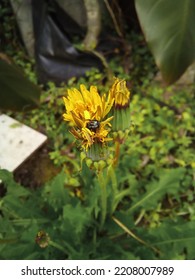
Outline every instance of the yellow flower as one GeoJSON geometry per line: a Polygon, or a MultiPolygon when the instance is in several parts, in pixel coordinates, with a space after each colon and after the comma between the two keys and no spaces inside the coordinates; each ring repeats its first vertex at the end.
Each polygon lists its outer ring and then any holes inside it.
{"type": "Polygon", "coordinates": [[[130,92],[126,86],[126,81],[124,80],[120,80],[117,78],[115,78],[114,84],[112,86],[109,93],[110,93],[110,97],[115,100],[114,104],[115,108],[125,108],[129,106],[130,100],[130,92]]]}
{"type": "Polygon", "coordinates": [[[114,101],[109,95],[107,100],[105,95],[100,96],[95,86],[91,86],[89,91],[86,89],[85,85],[81,84],[80,87],[80,91],[74,88],[68,91],[67,97],[63,98],[66,109],[66,113],[63,114],[64,120],[69,122],[73,127],[70,132],[78,139],[82,141],[82,147],[86,150],[91,146],[96,143],[104,144],[106,142],[112,140],[112,139],[108,137],[109,130],[109,126],[111,126],[110,121],[113,117],[105,118],[111,109],[114,101]]]}

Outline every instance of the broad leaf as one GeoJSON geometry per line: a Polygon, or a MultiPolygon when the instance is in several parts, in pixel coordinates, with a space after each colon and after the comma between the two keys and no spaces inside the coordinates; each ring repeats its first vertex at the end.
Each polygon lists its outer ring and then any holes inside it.
{"type": "Polygon", "coordinates": [[[138,208],[151,209],[155,207],[160,199],[164,198],[163,197],[166,193],[177,194],[180,186],[180,182],[182,178],[183,180],[185,169],[183,168],[176,168],[178,169],[166,170],[168,171],[165,170],[163,174],[160,175],[159,181],[154,181],[149,183],[146,187],[147,191],[146,192],[143,196],[137,198],[137,201],[129,208],[127,212],[129,213],[133,211],[138,208]]]}
{"type": "Polygon", "coordinates": [[[11,110],[22,110],[22,111],[31,109],[37,107],[39,104],[39,100],[41,91],[40,91],[39,87],[30,82],[17,67],[7,63],[0,59],[0,109],[11,110]]]}
{"type": "Polygon", "coordinates": [[[195,228],[195,221],[191,221],[189,222],[182,223],[182,222],[175,224],[172,222],[167,223],[163,224],[158,228],[149,230],[149,233],[152,238],[153,242],[152,242],[154,246],[158,247],[162,253],[162,258],[170,258],[174,259],[178,258],[177,253],[183,254],[187,254],[185,258],[190,259],[194,259],[195,255],[195,234],[194,236],[195,228]]]}
{"type": "Polygon", "coordinates": [[[12,173],[6,170],[0,169],[0,181],[2,181],[6,188],[6,195],[5,199],[8,196],[13,196],[15,200],[20,197],[22,196],[26,196],[30,194],[30,193],[29,189],[23,187],[18,184],[14,181],[14,178],[12,173]]]}
{"type": "Polygon", "coordinates": [[[64,204],[69,202],[70,198],[69,194],[68,196],[68,192],[69,192],[67,188],[65,188],[65,184],[66,174],[63,172],[61,172],[50,181],[47,183],[46,183],[42,192],[42,196],[44,201],[48,202],[53,208],[55,212],[56,212],[61,209],[64,204]]]}
{"type": "MultiPolygon", "coordinates": [[[[68,224],[71,230],[71,228],[73,229],[75,234],[81,234],[84,229],[88,224],[89,226],[90,218],[91,218],[87,208],[83,208],[81,204],[79,203],[76,205],[66,204],[63,208],[63,216],[64,222],[68,227],[68,224]]],[[[73,236],[73,233],[72,234],[73,236]]]]}
{"type": "Polygon", "coordinates": [[[137,13],[143,32],[155,59],[156,63],[159,68],[166,83],[170,84],[174,82],[184,73],[188,66],[192,64],[195,59],[195,38],[194,34],[195,26],[195,18],[194,14],[195,8],[195,1],[193,0],[142,0],[135,0],[137,13]]]}

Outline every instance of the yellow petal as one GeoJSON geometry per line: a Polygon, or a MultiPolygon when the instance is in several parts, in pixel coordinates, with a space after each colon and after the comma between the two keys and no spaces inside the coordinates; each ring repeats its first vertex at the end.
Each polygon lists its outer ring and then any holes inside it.
{"type": "Polygon", "coordinates": [[[84,113],[84,117],[86,120],[90,120],[91,119],[91,115],[89,111],[85,110],[84,113]]]}

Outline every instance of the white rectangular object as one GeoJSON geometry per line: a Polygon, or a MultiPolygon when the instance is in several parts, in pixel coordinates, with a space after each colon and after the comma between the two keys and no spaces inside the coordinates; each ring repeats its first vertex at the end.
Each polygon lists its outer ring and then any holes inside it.
{"type": "Polygon", "coordinates": [[[0,117],[0,169],[5,169],[12,172],[18,167],[35,151],[47,140],[47,136],[44,135],[25,125],[6,115],[2,114],[0,117]]]}

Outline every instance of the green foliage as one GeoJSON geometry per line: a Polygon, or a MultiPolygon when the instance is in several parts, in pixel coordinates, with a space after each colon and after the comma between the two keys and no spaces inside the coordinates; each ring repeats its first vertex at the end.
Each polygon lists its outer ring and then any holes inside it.
{"type": "Polygon", "coordinates": [[[1,45],[0,62],[0,89],[1,87],[0,96],[1,100],[0,107],[1,110],[13,110],[22,111],[29,110],[36,107],[40,104],[40,100],[41,89],[37,85],[37,79],[36,75],[34,71],[34,60],[28,57],[22,44],[15,16],[11,7],[11,3],[7,0],[2,0],[0,4],[0,17],[2,18],[2,22],[0,30],[1,45]]]}
{"type": "MultiPolygon", "coordinates": [[[[31,191],[15,183],[11,174],[6,171],[0,170],[0,176],[6,187],[6,194],[2,200],[0,205],[1,213],[1,226],[0,253],[1,259],[62,259],[66,258],[71,259],[154,259],[193,259],[195,254],[194,238],[195,222],[179,218],[174,221],[161,217],[161,223],[154,228],[149,228],[146,230],[147,225],[143,226],[136,226],[134,222],[132,206],[131,214],[120,206],[115,213],[120,222],[130,229],[147,242],[147,246],[141,244],[135,239],[125,235],[123,229],[117,226],[110,215],[107,216],[107,220],[103,231],[100,232],[97,214],[97,209],[95,215],[95,208],[97,208],[99,196],[99,187],[96,182],[92,178],[93,186],[83,186],[85,195],[82,200],[72,194],[65,184],[66,176],[63,172],[42,188],[36,191],[31,191]],[[46,231],[52,240],[47,248],[41,250],[35,242],[35,236],[40,229],[46,231]],[[152,248],[156,247],[158,251],[158,255],[152,248]]],[[[156,206],[156,197],[151,195],[149,204],[143,204],[142,207],[146,210],[151,209],[151,206],[156,206]]],[[[177,194],[178,190],[175,188],[172,194],[177,194]]],[[[182,171],[179,167],[176,172],[182,171]]],[[[174,177],[170,179],[174,182],[174,177]]],[[[184,176],[183,172],[180,177],[184,176]]]]}
{"type": "MultiPolygon", "coordinates": [[[[136,93],[132,92],[131,107],[132,131],[126,141],[121,147],[119,163],[117,169],[110,169],[107,174],[105,170],[102,178],[105,178],[107,203],[105,221],[102,225],[102,198],[101,185],[95,173],[83,163],[81,167],[78,148],[74,144],[73,139],[62,119],[64,108],[62,98],[67,87],[72,86],[78,87],[81,82],[87,85],[102,83],[103,75],[95,70],[79,81],[71,80],[68,84],[57,89],[53,83],[48,84],[48,90],[42,95],[40,108],[24,114],[16,114],[18,119],[37,129],[45,130],[49,138],[49,144],[50,155],[55,164],[61,168],[61,172],[51,180],[41,187],[35,190],[17,184],[10,173],[4,170],[0,170],[0,178],[4,184],[5,193],[0,202],[0,259],[194,259],[195,255],[194,236],[195,225],[194,188],[194,175],[195,157],[193,152],[194,148],[194,129],[195,125],[193,116],[194,102],[192,98],[193,88],[184,89],[167,88],[163,91],[160,87],[146,83],[136,87],[136,93]],[[42,230],[51,237],[47,248],[40,248],[35,241],[36,235],[42,230]]],[[[101,86],[102,92],[106,92],[109,85],[101,86]]]]}
{"type": "Polygon", "coordinates": [[[142,195],[136,198],[132,206],[127,211],[127,213],[131,213],[134,210],[141,207],[142,208],[146,210],[149,209],[154,209],[159,200],[163,197],[163,195],[171,193],[172,194],[176,196],[178,192],[178,189],[180,185],[180,182],[184,175],[185,169],[183,168],[176,168],[178,169],[168,170],[161,170],[161,174],[159,174],[159,180],[155,180],[150,182],[145,186],[146,192],[142,195]]]}
{"type": "Polygon", "coordinates": [[[16,66],[11,65],[7,63],[0,59],[0,85],[1,89],[0,93],[1,103],[0,108],[10,110],[28,110],[34,108],[38,106],[41,92],[39,87],[30,82],[16,66]]]}
{"type": "MultiPolygon", "coordinates": [[[[193,12],[195,8],[193,0],[184,1],[180,0],[169,1],[165,0],[158,1],[158,3],[154,0],[145,1],[135,0],[136,8],[142,29],[147,42],[154,56],[156,63],[168,85],[175,82],[193,62],[195,57],[194,53],[195,45],[193,33],[195,24],[193,12]]],[[[2,77],[0,81],[1,85],[1,109],[21,110],[30,109],[38,105],[39,103],[40,90],[34,85],[29,82],[37,83],[36,75],[33,70],[34,62],[27,58],[18,39],[18,32],[14,16],[8,1],[3,0],[0,6],[0,13],[3,19],[4,19],[1,32],[2,44],[2,49],[10,58],[10,55],[16,64],[25,70],[25,74],[28,76],[28,80],[12,66],[8,65],[1,61],[1,66],[2,77]]],[[[131,75],[132,81],[136,75],[137,79],[141,80],[142,76],[152,79],[154,72],[154,64],[151,58],[148,54],[147,48],[143,47],[143,40],[142,36],[133,35],[132,34],[126,38],[132,43],[132,60],[133,68],[131,75]],[[141,67],[135,67],[138,63],[141,67]]],[[[121,58],[119,55],[109,63],[110,69],[114,69],[117,76],[129,79],[129,73],[125,75],[121,63],[121,58]]],[[[104,77],[94,70],[94,75],[86,75],[88,82],[98,80],[100,88],[104,77]]],[[[53,158],[60,158],[59,153],[54,153],[53,158]]],[[[68,84],[75,83],[74,77],[68,84]]],[[[59,163],[63,162],[60,159],[59,163]]]]}
{"type": "MultiPolygon", "coordinates": [[[[169,222],[165,222],[160,228],[150,230],[151,237],[154,238],[153,243],[153,245],[157,246],[162,249],[161,250],[162,252],[166,252],[166,258],[169,259],[178,259],[178,257],[184,259],[187,257],[189,259],[194,259],[195,253],[195,244],[194,246],[195,238],[194,233],[195,227],[195,223],[194,221],[190,222],[180,221],[181,222],[176,225],[174,225],[169,222]]],[[[164,259],[165,253],[161,255],[164,259]]]]}
{"type": "MultiPolygon", "coordinates": [[[[104,223],[102,223],[102,187],[95,173],[80,161],[80,150],[76,145],[62,116],[64,109],[62,98],[66,93],[67,88],[78,87],[82,83],[88,87],[93,84],[98,86],[99,92],[104,93],[108,91],[110,84],[106,82],[106,75],[94,69],[78,80],[73,78],[59,88],[50,82],[42,94],[39,108],[31,111],[19,113],[8,113],[18,120],[44,133],[48,136],[47,150],[53,163],[58,166],[59,174],[43,185],[36,189],[31,189],[28,185],[16,183],[12,174],[4,170],[0,170],[0,179],[2,183],[0,190],[2,194],[0,201],[0,259],[178,259],[195,259],[194,234],[195,230],[194,177],[195,160],[194,149],[194,129],[195,125],[194,114],[195,103],[193,98],[194,91],[193,87],[183,88],[168,87],[164,89],[151,83],[155,70],[154,62],[143,42],[143,37],[132,33],[129,39],[133,42],[132,51],[132,62],[133,66],[130,74],[125,74],[122,66],[120,57],[115,57],[109,64],[116,76],[127,79],[128,85],[133,85],[131,89],[131,110],[132,130],[126,142],[120,147],[120,156],[117,168],[103,173],[107,203],[104,223]],[[50,237],[47,247],[41,249],[35,240],[39,231],[45,231],[50,237]]],[[[24,53],[19,51],[13,54],[13,49],[6,51],[11,54],[17,65],[21,66],[32,82],[36,83],[36,77],[33,71],[33,63],[24,57],[24,53]]],[[[7,39],[12,30],[6,29],[7,39]]],[[[5,9],[0,13],[6,13],[5,9]]]]}
{"type": "Polygon", "coordinates": [[[154,56],[156,63],[160,70],[167,84],[173,83],[184,73],[188,66],[194,62],[195,56],[195,51],[194,53],[195,45],[194,33],[195,25],[195,20],[194,16],[195,4],[194,0],[189,0],[185,1],[181,0],[161,0],[157,2],[156,0],[147,0],[149,1],[136,0],[135,2],[139,20],[147,42],[149,45],[154,56]]]}

